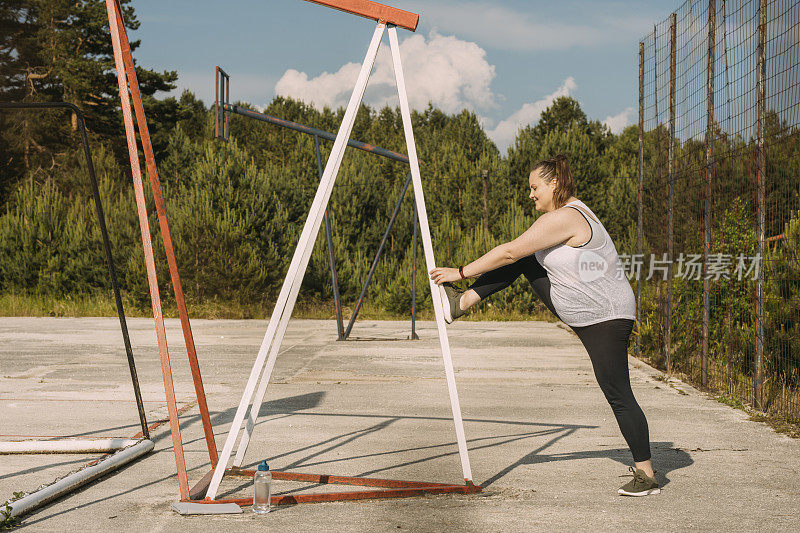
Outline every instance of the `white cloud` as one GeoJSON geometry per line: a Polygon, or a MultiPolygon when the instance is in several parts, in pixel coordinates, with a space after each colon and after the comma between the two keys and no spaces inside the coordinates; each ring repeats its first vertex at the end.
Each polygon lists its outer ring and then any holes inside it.
{"type": "Polygon", "coordinates": [[[428,2],[411,2],[403,7],[422,13],[420,20],[426,24],[457,35],[475,40],[483,46],[507,50],[526,51],[558,50],[576,47],[596,46],[605,44],[634,42],[639,36],[652,29],[652,21],[658,19],[641,14],[625,14],[619,7],[613,8],[588,2],[581,14],[587,23],[564,23],[532,15],[530,11],[520,11],[487,2],[445,0],[432,5],[428,2]]]}
{"type": "Polygon", "coordinates": [[[327,106],[335,108],[339,106],[345,105],[356,81],[361,66],[355,63],[347,63],[334,73],[324,72],[318,76],[310,79],[306,73],[291,69],[287,70],[275,85],[275,95],[290,97],[314,105],[320,109],[327,106]]]}
{"type": "MultiPolygon", "coordinates": [[[[400,45],[400,49],[411,108],[422,109],[430,103],[448,113],[453,113],[465,108],[481,110],[487,110],[496,106],[497,97],[492,91],[490,85],[495,76],[495,67],[487,62],[485,51],[474,43],[432,32],[427,39],[420,35],[414,35],[405,39],[400,45]]],[[[319,108],[326,106],[334,108],[346,105],[354,86],[360,67],[358,63],[347,63],[333,73],[325,72],[314,77],[294,69],[287,70],[275,85],[275,94],[302,100],[319,108]]],[[[390,49],[382,44],[364,99],[365,103],[375,106],[398,105],[395,81],[390,49]]]]}
{"type": "Polygon", "coordinates": [[[577,85],[573,77],[568,77],[554,92],[534,102],[525,104],[518,110],[506,119],[500,122],[494,129],[487,131],[487,135],[494,141],[500,151],[503,152],[509,147],[518,131],[522,128],[531,124],[538,122],[541,114],[557,98],[563,96],[569,96],[577,89],[577,85]]]}
{"type": "Polygon", "coordinates": [[[624,128],[633,123],[634,120],[637,116],[636,111],[633,107],[629,107],[617,114],[612,116],[611,115],[607,116],[603,123],[608,126],[612,133],[619,134],[624,128]]]}

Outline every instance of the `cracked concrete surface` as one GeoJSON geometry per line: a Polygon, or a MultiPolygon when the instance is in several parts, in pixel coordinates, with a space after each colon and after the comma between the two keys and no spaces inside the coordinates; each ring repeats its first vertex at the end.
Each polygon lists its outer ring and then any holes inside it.
{"type": "MultiPolygon", "coordinates": [[[[800,443],[678,381],[664,382],[662,374],[631,358],[632,387],[649,420],[654,465],[663,488],[662,495],[636,499],[617,496],[632,461],[611,411],[594,380],[589,359],[576,337],[554,324],[539,322],[458,322],[448,327],[475,483],[483,485],[483,494],[304,505],[280,508],[264,517],[251,514],[181,517],[168,509],[178,496],[173,452],[166,424],[155,431],[156,451],[138,462],[23,519],[23,527],[35,531],[107,530],[180,531],[188,529],[243,531],[259,526],[295,531],[352,529],[360,531],[487,531],[616,530],[783,531],[800,529],[800,443]]],[[[417,325],[421,341],[408,341],[409,325],[405,322],[358,322],[352,341],[338,342],[333,321],[294,320],[290,324],[245,465],[267,459],[273,468],[318,473],[458,483],[461,473],[435,325],[426,321],[417,325]]],[[[32,435],[130,436],[137,431],[137,417],[117,319],[1,318],[0,323],[0,417],[4,439],[32,435]]],[[[219,449],[223,442],[266,327],[266,321],[196,320],[192,324],[219,449]]],[[[72,470],[92,457],[54,456],[0,456],[0,499],[18,490],[28,490],[72,470]]],[[[153,323],[149,318],[128,321],[146,408],[151,421],[166,415],[153,323]]],[[[190,481],[197,481],[209,468],[196,406],[181,417],[190,481]]],[[[178,321],[166,321],[178,402],[187,406],[194,396],[178,321]]],[[[227,494],[247,494],[249,482],[231,478],[223,487],[227,494]]],[[[309,489],[275,482],[277,492],[309,489]]]]}

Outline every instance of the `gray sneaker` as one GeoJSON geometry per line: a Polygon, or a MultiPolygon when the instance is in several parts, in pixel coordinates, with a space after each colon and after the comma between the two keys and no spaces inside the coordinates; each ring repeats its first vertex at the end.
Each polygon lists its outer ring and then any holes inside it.
{"type": "Polygon", "coordinates": [[[442,296],[442,300],[444,311],[444,317],[447,324],[451,323],[456,319],[464,315],[465,311],[460,308],[460,300],[463,292],[448,282],[440,284],[440,293],[442,296]]]}
{"type": "Polygon", "coordinates": [[[632,467],[628,468],[633,474],[633,479],[620,488],[617,492],[621,495],[630,496],[644,496],[658,494],[660,493],[659,485],[655,479],[647,476],[643,470],[632,467]]]}

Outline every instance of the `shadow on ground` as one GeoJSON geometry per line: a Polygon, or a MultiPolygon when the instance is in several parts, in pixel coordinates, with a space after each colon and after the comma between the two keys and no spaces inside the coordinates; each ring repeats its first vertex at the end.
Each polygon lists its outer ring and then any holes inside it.
{"type": "MultiPolygon", "coordinates": [[[[389,466],[363,471],[357,477],[374,476],[382,472],[458,454],[455,442],[451,441],[366,454],[359,454],[322,460],[320,457],[368,435],[379,432],[400,420],[453,420],[446,417],[418,416],[402,416],[350,413],[323,413],[306,411],[320,406],[326,392],[316,392],[272,400],[264,403],[261,408],[259,425],[276,419],[294,416],[335,417],[348,417],[380,420],[374,424],[302,446],[287,452],[268,457],[268,463],[297,454],[304,454],[284,466],[282,470],[334,464],[360,459],[387,456],[399,457],[412,452],[427,452],[427,456],[411,460],[401,460],[389,466]]],[[[528,430],[467,439],[470,452],[529,439],[552,437],[517,460],[504,467],[480,484],[484,488],[489,487],[520,466],[560,461],[607,458],[628,466],[632,461],[629,450],[624,448],[556,453],[545,453],[555,443],[581,429],[594,429],[598,426],[586,425],[541,423],[537,422],[466,418],[467,423],[487,423],[528,428],[528,430]]],[[[652,442],[651,447],[659,483],[663,486],[669,483],[668,473],[690,465],[694,462],[688,452],[674,447],[672,442],[652,442]]],[[[35,519],[36,512],[22,526],[31,526],[68,512],[131,493],[174,477],[174,472],[166,476],[99,500],[68,508],[58,513],[35,519]]],[[[212,425],[217,427],[229,424],[235,415],[235,407],[219,412],[212,413],[212,425]]],[[[181,430],[185,429],[201,421],[199,414],[181,417],[181,430]]],[[[220,499],[247,489],[251,482],[248,481],[219,494],[220,499]]],[[[275,493],[275,495],[296,493],[320,486],[310,484],[304,487],[275,493]]],[[[157,442],[169,437],[171,433],[165,429],[150,437],[157,442]]],[[[183,443],[187,445],[204,440],[200,437],[183,443]]],[[[158,451],[162,453],[172,453],[172,446],[158,451]]],[[[193,468],[194,474],[209,466],[193,468]]],[[[258,461],[244,466],[253,468],[258,461]]],[[[130,464],[120,471],[134,466],[130,464]]]]}

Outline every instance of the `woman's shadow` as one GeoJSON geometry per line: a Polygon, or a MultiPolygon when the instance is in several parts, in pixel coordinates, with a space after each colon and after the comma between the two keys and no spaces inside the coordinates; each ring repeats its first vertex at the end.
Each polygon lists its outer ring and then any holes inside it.
{"type": "MultiPolygon", "coordinates": [[[[619,448],[546,454],[541,448],[531,452],[505,468],[480,484],[485,488],[497,481],[519,466],[558,461],[569,461],[573,460],[607,458],[618,462],[625,466],[630,466],[633,462],[629,448],[619,448]]],[[[651,442],[651,452],[653,464],[656,471],[656,479],[662,488],[671,481],[668,476],[670,472],[689,466],[694,462],[691,456],[687,451],[675,447],[674,443],[667,441],[651,442]]]]}

